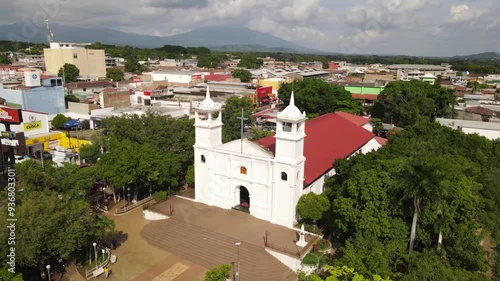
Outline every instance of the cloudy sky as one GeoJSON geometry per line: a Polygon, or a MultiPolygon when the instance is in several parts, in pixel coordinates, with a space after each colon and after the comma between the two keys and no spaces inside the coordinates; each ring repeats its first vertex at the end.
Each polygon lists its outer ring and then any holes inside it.
{"type": "Polygon", "coordinates": [[[53,23],[91,27],[106,27],[123,31],[143,34],[164,36],[184,32],[205,26],[241,26],[273,35],[308,47],[327,51],[349,53],[377,54],[436,55],[457,55],[477,53],[487,51],[500,51],[500,0],[301,0],[106,0],[17,0],[0,2],[0,25],[29,20],[42,21],[48,14],[53,23]]]}

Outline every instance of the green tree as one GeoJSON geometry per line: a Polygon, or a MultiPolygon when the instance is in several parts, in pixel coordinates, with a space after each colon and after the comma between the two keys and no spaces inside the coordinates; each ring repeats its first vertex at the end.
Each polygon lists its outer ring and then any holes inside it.
{"type": "Polygon", "coordinates": [[[234,96],[229,98],[226,102],[223,109],[222,113],[223,131],[223,141],[227,142],[241,138],[241,120],[237,118],[239,118],[243,108],[243,117],[248,119],[244,121],[244,126],[250,125],[254,125],[254,119],[252,115],[254,110],[254,106],[251,100],[245,97],[242,98],[234,96]]]}
{"type": "Polygon", "coordinates": [[[96,234],[103,230],[96,226],[96,217],[88,203],[82,200],[75,199],[71,200],[67,196],[58,197],[56,192],[45,190],[36,191],[32,189],[19,196],[20,203],[17,207],[16,212],[18,216],[18,221],[16,225],[16,260],[18,264],[23,266],[44,269],[44,266],[51,260],[61,258],[66,259],[70,259],[76,251],[88,245],[89,241],[96,238],[96,234]]]}
{"type": "Polygon", "coordinates": [[[214,267],[205,273],[205,277],[204,280],[207,281],[225,281],[229,278],[230,278],[231,269],[232,269],[231,265],[227,264],[224,264],[217,267],[214,267]]]}
{"type": "Polygon", "coordinates": [[[80,101],[80,99],[76,97],[76,96],[72,94],[67,94],[69,95],[65,95],[65,105],[67,109],[68,107],[68,103],[71,102],[75,102],[79,103],[80,101]]]}
{"type": "Polygon", "coordinates": [[[306,194],[301,196],[297,204],[297,213],[300,218],[310,221],[317,221],[321,219],[323,215],[329,208],[330,204],[327,197],[323,194],[318,195],[312,192],[306,194]]]}
{"type": "Polygon", "coordinates": [[[124,74],[122,70],[114,68],[111,68],[107,70],[106,74],[106,78],[107,78],[113,81],[122,81],[124,78],[124,74]]]}
{"type": "Polygon", "coordinates": [[[6,56],[2,54],[0,54],[0,65],[10,65],[12,63],[10,59],[6,56]]]}
{"type": "Polygon", "coordinates": [[[251,69],[256,69],[260,68],[263,64],[263,60],[258,58],[254,55],[249,54],[245,54],[240,57],[240,61],[237,66],[239,67],[251,69]]]}
{"type": "Polygon", "coordinates": [[[74,82],[76,82],[80,74],[80,70],[73,64],[66,63],[59,69],[58,74],[58,76],[64,78],[65,83],[74,82]]]}
{"type": "Polygon", "coordinates": [[[318,79],[304,79],[303,81],[291,83],[286,83],[281,86],[278,93],[281,101],[286,105],[288,105],[292,90],[294,92],[295,100],[295,104],[301,111],[305,111],[310,117],[313,117],[337,111],[344,111],[349,113],[358,114],[362,113],[362,106],[360,101],[354,99],[350,93],[339,87],[318,79]]]}
{"type": "Polygon", "coordinates": [[[136,59],[132,57],[128,57],[130,58],[126,58],[125,67],[125,71],[137,74],[141,74],[142,67],[136,59]]]}
{"type": "Polygon", "coordinates": [[[67,117],[62,114],[57,114],[53,119],[51,122],[51,125],[56,128],[59,129],[64,129],[64,123],[68,122],[71,118],[67,117]]]}
{"type": "Polygon", "coordinates": [[[104,49],[104,47],[102,43],[100,42],[96,42],[94,43],[89,46],[87,46],[87,49],[104,49]]]}
{"type": "Polygon", "coordinates": [[[187,185],[192,186],[193,186],[195,182],[194,165],[190,165],[192,166],[189,166],[186,174],[186,180],[185,180],[187,185]]]}
{"type": "Polygon", "coordinates": [[[408,82],[402,81],[390,82],[380,94],[372,109],[372,116],[387,121],[391,120],[398,126],[403,127],[414,124],[420,119],[433,120],[437,117],[453,118],[456,114],[453,107],[456,102],[455,97],[450,89],[443,88],[439,85],[431,85],[425,82],[417,80],[413,80],[408,82]]]}
{"type": "Polygon", "coordinates": [[[252,75],[248,70],[244,69],[236,69],[232,72],[232,76],[235,78],[239,78],[241,82],[249,82],[251,79],[252,75]]]}
{"type": "Polygon", "coordinates": [[[273,134],[273,132],[271,131],[262,130],[258,128],[252,128],[251,133],[250,137],[249,135],[249,140],[254,141],[258,140],[265,137],[269,136],[273,134]]]}

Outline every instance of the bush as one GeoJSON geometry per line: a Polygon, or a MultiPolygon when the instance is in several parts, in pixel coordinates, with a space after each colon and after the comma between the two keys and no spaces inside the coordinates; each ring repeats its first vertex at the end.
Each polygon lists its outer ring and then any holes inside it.
{"type": "Polygon", "coordinates": [[[326,239],[322,239],[318,241],[317,244],[321,250],[326,250],[330,248],[331,248],[331,242],[326,239]]]}
{"type": "Polygon", "coordinates": [[[82,128],[86,130],[90,129],[90,124],[89,120],[84,120],[82,123],[82,128]]]}
{"type": "Polygon", "coordinates": [[[167,192],[165,191],[158,191],[153,194],[153,199],[157,202],[163,201],[166,200],[167,196],[167,192]]]}
{"type": "Polygon", "coordinates": [[[315,253],[310,253],[306,255],[302,261],[302,264],[305,265],[318,265],[319,261],[320,261],[320,257],[315,253]]]}
{"type": "Polygon", "coordinates": [[[52,126],[58,129],[64,129],[64,123],[72,119],[68,117],[67,117],[62,114],[57,114],[53,119],[51,122],[52,126]]]}

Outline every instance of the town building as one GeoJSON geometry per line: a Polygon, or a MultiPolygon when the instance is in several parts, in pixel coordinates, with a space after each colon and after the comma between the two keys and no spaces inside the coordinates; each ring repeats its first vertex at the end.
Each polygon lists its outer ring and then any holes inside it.
{"type": "Polygon", "coordinates": [[[169,83],[169,86],[176,87],[192,87],[200,83],[203,83],[202,73],[193,71],[154,71],[150,73],[144,73],[151,75],[153,82],[160,81],[165,81],[169,83]]]}
{"type": "Polygon", "coordinates": [[[91,44],[86,43],[74,43],[50,42],[50,48],[44,48],[44,56],[46,71],[56,75],[61,67],[66,63],[75,65],[80,70],[80,74],[83,78],[90,79],[102,77],[106,77],[106,63],[104,50],[100,49],[86,49],[85,47],[91,44]]]}
{"type": "Polygon", "coordinates": [[[24,83],[7,83],[0,81],[0,97],[6,100],[7,105],[11,107],[46,113],[50,115],[54,114],[65,113],[65,105],[64,92],[62,78],[58,77],[52,77],[45,79],[41,79],[39,72],[30,72],[24,72],[24,83]]]}
{"type": "Polygon", "coordinates": [[[335,174],[333,164],[336,159],[346,158],[357,153],[366,153],[379,148],[384,141],[372,133],[369,119],[345,113],[333,113],[324,115],[306,122],[306,115],[295,106],[293,92],[288,106],[277,115],[276,134],[253,142],[246,139],[235,140],[227,143],[222,143],[222,104],[213,101],[207,88],[206,97],[195,109],[195,125],[196,135],[194,148],[195,174],[195,201],[202,203],[227,209],[236,209],[248,212],[258,218],[291,228],[296,222],[296,205],[302,195],[311,192],[322,193],[324,181],[335,174]]]}

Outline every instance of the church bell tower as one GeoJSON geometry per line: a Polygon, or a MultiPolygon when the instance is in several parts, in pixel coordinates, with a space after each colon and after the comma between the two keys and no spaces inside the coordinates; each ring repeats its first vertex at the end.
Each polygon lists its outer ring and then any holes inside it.
{"type": "Polygon", "coordinates": [[[274,176],[275,187],[273,193],[273,222],[292,227],[295,220],[295,210],[298,200],[302,194],[304,174],[304,167],[305,161],[304,152],[305,126],[306,116],[305,112],[301,113],[295,105],[294,93],[292,91],[289,104],[283,111],[278,113],[275,140],[276,138],[275,159],[274,158],[275,166],[274,176]]]}
{"type": "Polygon", "coordinates": [[[213,196],[214,192],[210,190],[213,180],[213,171],[215,167],[213,148],[222,144],[222,108],[221,104],[212,100],[210,96],[209,88],[207,87],[205,99],[195,108],[195,141],[194,148],[195,192],[195,201],[211,205],[213,204],[213,196]]]}

